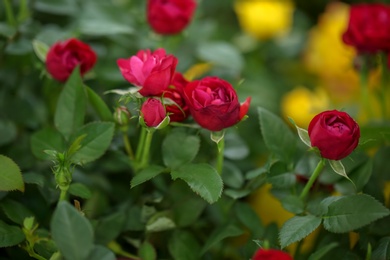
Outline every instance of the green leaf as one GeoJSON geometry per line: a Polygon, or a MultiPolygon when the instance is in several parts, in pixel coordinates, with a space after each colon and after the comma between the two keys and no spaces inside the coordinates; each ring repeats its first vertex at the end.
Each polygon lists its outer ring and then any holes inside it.
{"type": "Polygon", "coordinates": [[[86,135],[86,137],[82,140],[81,144],[81,148],[76,152],[75,152],[71,158],[72,161],[77,164],[84,164],[95,160],[102,156],[108,148],[112,140],[115,128],[115,124],[111,122],[93,122],[95,123],[90,123],[84,126],[75,133],[73,140],[77,139],[79,136],[86,135]]]}
{"type": "Polygon", "coordinates": [[[225,135],[225,141],[224,156],[229,159],[234,160],[240,160],[246,158],[249,154],[249,148],[247,144],[244,141],[237,133],[227,132],[225,135]]]}
{"type": "Polygon", "coordinates": [[[18,190],[24,192],[24,188],[25,189],[23,180],[21,172],[19,166],[11,159],[3,155],[0,155],[0,191],[7,191],[18,190]]]}
{"type": "Polygon", "coordinates": [[[158,232],[172,229],[176,227],[176,225],[172,219],[171,216],[170,212],[166,211],[162,211],[155,214],[149,219],[146,225],[146,230],[149,232],[158,232]]]}
{"type": "Polygon", "coordinates": [[[259,107],[258,110],[260,123],[260,127],[265,143],[267,147],[275,156],[281,160],[286,163],[290,162],[294,153],[296,149],[296,138],[290,130],[288,126],[280,118],[269,111],[263,108],[259,107]]]}
{"type": "Polygon", "coordinates": [[[309,259],[307,260],[315,260],[326,259],[324,258],[323,258],[327,253],[339,245],[340,244],[336,242],[332,242],[332,243],[326,245],[322,247],[310,255],[309,259]]]}
{"type": "Polygon", "coordinates": [[[4,199],[6,200],[2,200],[0,206],[3,211],[9,219],[16,223],[20,225],[23,225],[24,219],[29,217],[33,217],[34,215],[27,207],[20,203],[16,201],[9,199],[4,199]]]}
{"type": "Polygon", "coordinates": [[[59,202],[52,218],[50,228],[51,226],[52,237],[61,253],[67,260],[85,260],[87,257],[93,249],[93,230],[91,225],[88,220],[84,217],[71,205],[67,202],[59,202]]]}
{"type": "Polygon", "coordinates": [[[157,259],[157,254],[155,249],[152,244],[148,243],[150,242],[145,241],[141,246],[139,249],[138,253],[139,257],[143,260],[153,260],[157,259]]]}
{"type": "Polygon", "coordinates": [[[8,247],[17,245],[24,241],[25,237],[23,232],[20,227],[9,225],[0,220],[0,248],[3,247],[8,247]]]}
{"type": "Polygon", "coordinates": [[[169,251],[172,256],[174,260],[184,260],[182,259],[191,260],[197,260],[201,258],[199,258],[200,246],[198,242],[193,235],[189,232],[180,230],[176,230],[169,239],[168,246],[169,251]]]}
{"type": "Polygon", "coordinates": [[[225,226],[225,225],[220,227],[213,232],[206,241],[201,251],[201,256],[205,253],[212,247],[218,243],[226,238],[240,236],[243,232],[244,231],[236,226],[229,224],[231,225],[225,226]]]}
{"type": "Polygon", "coordinates": [[[64,141],[62,136],[57,130],[50,128],[44,128],[32,134],[30,141],[30,144],[32,152],[37,158],[44,160],[50,159],[51,158],[48,154],[43,151],[47,150],[52,150],[56,151],[61,152],[65,149],[65,146],[64,141]]]}
{"type": "Polygon", "coordinates": [[[44,187],[46,182],[45,177],[43,175],[32,172],[28,172],[30,173],[24,173],[23,175],[23,179],[26,184],[35,184],[41,187],[44,187]]]}
{"type": "Polygon", "coordinates": [[[32,42],[33,48],[35,53],[41,61],[45,63],[46,61],[46,57],[49,50],[49,46],[46,44],[38,40],[33,40],[32,42]]]}
{"type": "Polygon", "coordinates": [[[69,188],[69,193],[73,195],[84,199],[88,199],[91,198],[92,194],[89,188],[83,184],[81,183],[72,183],[69,188]]]}
{"type": "Polygon", "coordinates": [[[350,182],[345,180],[346,181],[341,181],[335,184],[337,190],[341,192],[343,194],[349,194],[359,192],[361,192],[370,179],[370,178],[372,174],[373,162],[371,158],[354,169],[348,174],[353,183],[350,182]]]}
{"type": "Polygon", "coordinates": [[[264,233],[265,229],[258,215],[248,203],[238,202],[234,205],[234,211],[241,223],[248,228],[252,235],[251,236],[252,238],[261,237],[264,233]]]}
{"type": "Polygon", "coordinates": [[[103,246],[99,245],[95,245],[87,258],[87,260],[116,260],[115,254],[107,248],[103,246]]]}
{"type": "Polygon", "coordinates": [[[173,170],[171,173],[172,179],[176,180],[178,178],[183,180],[189,185],[192,190],[203,198],[211,204],[218,200],[222,193],[223,187],[223,183],[221,177],[218,173],[214,168],[207,164],[188,164],[184,165],[178,169],[173,170]]]}
{"type": "Polygon", "coordinates": [[[79,67],[76,67],[68,79],[59,97],[55,113],[54,122],[57,129],[64,136],[67,141],[71,134],[78,129],[83,125],[84,121],[86,106],[86,96],[84,90],[82,79],[80,73],[79,67]]]}
{"type": "Polygon", "coordinates": [[[131,183],[131,188],[135,188],[134,187],[143,183],[153,178],[162,173],[165,169],[164,167],[156,165],[152,165],[144,169],[138,173],[132,178],[131,183]]]}
{"type": "Polygon", "coordinates": [[[102,121],[114,121],[112,112],[111,111],[101,97],[93,91],[90,87],[86,86],[87,93],[88,99],[90,103],[99,116],[102,121]]]}
{"type": "Polygon", "coordinates": [[[48,13],[53,14],[67,15],[71,15],[76,13],[78,12],[78,8],[76,0],[58,0],[54,1],[50,0],[39,0],[34,3],[34,8],[39,11],[48,13]]]}
{"type": "Polygon", "coordinates": [[[315,230],[321,223],[321,218],[311,215],[305,216],[296,216],[286,221],[283,225],[280,231],[279,236],[281,247],[282,249],[293,243],[299,241],[307,236],[315,230]]]}
{"type": "Polygon", "coordinates": [[[17,136],[17,129],[15,123],[11,121],[7,120],[1,120],[0,123],[0,131],[1,135],[0,142],[0,146],[7,144],[13,141],[17,136]]]}
{"type": "Polygon", "coordinates": [[[189,135],[184,132],[174,131],[166,137],[163,142],[162,147],[163,152],[162,154],[165,165],[169,167],[174,169],[182,165],[190,162],[194,159],[197,154],[199,150],[200,144],[199,136],[189,135]]]}
{"type": "Polygon", "coordinates": [[[374,221],[390,214],[390,210],[385,207],[371,196],[363,194],[352,195],[344,196],[328,205],[328,212],[323,216],[325,229],[331,232],[338,233],[348,232],[364,226],[374,221]]]}
{"type": "Polygon", "coordinates": [[[372,260],[377,260],[390,259],[390,238],[389,236],[387,237],[383,237],[379,242],[379,244],[372,253],[372,260]]]}
{"type": "Polygon", "coordinates": [[[299,214],[303,212],[304,210],[304,206],[305,206],[303,202],[298,196],[290,195],[285,197],[284,197],[281,202],[284,209],[295,214],[299,214]]]}
{"type": "MultiPolygon", "coordinates": [[[[122,231],[123,229],[128,216],[127,216],[125,212],[121,211],[117,211],[99,220],[98,220],[95,227],[95,232],[96,242],[100,244],[105,245],[109,243],[111,241],[115,240],[122,231]]],[[[129,216],[131,218],[135,216],[129,216]]]]}
{"type": "Polygon", "coordinates": [[[330,165],[334,172],[347,179],[354,185],[355,185],[349,177],[347,176],[344,165],[342,163],[340,160],[328,160],[330,165]]]}

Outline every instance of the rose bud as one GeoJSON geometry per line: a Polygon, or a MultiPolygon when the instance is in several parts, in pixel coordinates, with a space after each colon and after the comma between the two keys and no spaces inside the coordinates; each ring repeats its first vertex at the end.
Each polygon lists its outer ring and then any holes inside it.
{"type": "Polygon", "coordinates": [[[130,117],[131,119],[131,114],[127,107],[123,106],[118,106],[120,107],[117,107],[114,113],[114,119],[117,124],[121,127],[126,127],[129,123],[130,117]]]}
{"type": "Polygon", "coordinates": [[[197,123],[204,128],[213,131],[219,131],[234,125],[240,121],[246,114],[249,108],[250,98],[247,98],[244,104],[240,105],[237,95],[231,84],[217,77],[207,77],[203,79],[191,82],[184,88],[184,95],[192,116],[197,123]]]}
{"type": "Polygon", "coordinates": [[[293,259],[290,255],[283,251],[274,249],[264,249],[260,248],[262,249],[257,250],[252,258],[252,260],[293,260],[293,259]]]}
{"type": "Polygon", "coordinates": [[[124,78],[131,83],[141,88],[138,92],[143,96],[160,96],[168,87],[171,84],[177,63],[177,58],[172,55],[166,55],[165,50],[160,48],[152,52],[148,49],[139,51],[136,55],[126,59],[121,58],[117,60],[117,64],[124,78]]]}
{"type": "Polygon", "coordinates": [[[351,6],[350,11],[350,15],[347,29],[342,37],[344,43],[355,47],[360,52],[366,52],[371,53],[379,51],[390,51],[390,6],[382,4],[356,4],[351,6]]]}
{"type": "Polygon", "coordinates": [[[62,42],[57,42],[51,46],[47,54],[46,61],[46,68],[50,75],[58,81],[65,82],[73,71],[76,66],[80,64],[80,72],[82,76],[93,67],[97,60],[97,56],[90,46],[75,38],[72,38],[62,42]]]}
{"type": "Polygon", "coordinates": [[[154,31],[160,34],[167,35],[180,33],[190,22],[196,8],[196,2],[193,0],[148,0],[147,9],[147,19],[149,24],[154,31]]]}
{"type": "Polygon", "coordinates": [[[341,160],[347,156],[357,147],[360,136],[360,132],[359,125],[346,113],[335,110],[323,112],[315,116],[311,121],[308,128],[308,132],[312,146],[318,148],[322,157],[331,160],[341,160]]]}
{"type": "Polygon", "coordinates": [[[141,108],[141,115],[147,127],[155,127],[157,126],[165,119],[166,115],[165,109],[162,103],[159,99],[152,98],[148,98],[142,105],[141,108]]]}
{"type": "Polygon", "coordinates": [[[188,117],[189,113],[189,109],[185,101],[184,96],[184,88],[189,82],[183,77],[181,73],[175,73],[174,78],[172,84],[164,94],[164,98],[168,98],[175,103],[166,105],[166,110],[169,115],[171,122],[179,122],[183,121],[188,117]]]}

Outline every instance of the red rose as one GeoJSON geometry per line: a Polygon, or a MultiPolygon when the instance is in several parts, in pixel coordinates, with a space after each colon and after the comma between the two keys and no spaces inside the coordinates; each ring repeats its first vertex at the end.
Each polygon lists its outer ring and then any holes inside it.
{"type": "Polygon", "coordinates": [[[171,83],[177,64],[177,58],[172,55],[166,55],[165,50],[160,48],[152,53],[150,50],[141,50],[136,55],[126,59],[121,58],[116,61],[124,78],[131,83],[141,88],[138,92],[144,96],[159,96],[166,90],[171,83]]]}
{"type": "Polygon", "coordinates": [[[193,0],[148,0],[147,11],[147,18],[148,22],[154,31],[160,34],[175,34],[180,32],[188,25],[191,20],[196,7],[196,2],[193,0]]]}
{"type": "Polygon", "coordinates": [[[75,38],[72,38],[62,42],[57,42],[51,46],[48,52],[46,59],[46,68],[50,75],[57,80],[62,82],[66,81],[77,65],[80,65],[80,71],[82,76],[93,67],[97,60],[97,56],[90,46],[75,38]]]}
{"type": "Polygon", "coordinates": [[[240,105],[236,92],[229,83],[216,77],[207,77],[201,80],[197,80],[189,83],[184,90],[184,95],[192,116],[197,123],[204,128],[213,131],[218,131],[236,124],[245,116],[249,108],[250,98],[248,98],[243,105],[240,105]]]}
{"type": "Polygon", "coordinates": [[[259,249],[259,250],[255,252],[254,257],[253,255],[252,260],[293,260],[293,259],[290,255],[285,252],[280,250],[270,249],[259,249]]]}
{"type": "Polygon", "coordinates": [[[188,117],[189,113],[189,109],[185,101],[184,96],[184,88],[189,82],[183,77],[181,73],[175,73],[174,78],[172,84],[164,94],[164,98],[169,98],[177,104],[172,104],[166,105],[166,110],[170,118],[170,122],[180,122],[184,120],[188,117]]]}
{"type": "Polygon", "coordinates": [[[365,52],[388,51],[390,50],[390,7],[382,4],[357,4],[351,6],[348,27],[346,31],[342,36],[343,40],[346,44],[354,46],[359,52],[365,52]]]}
{"type": "Polygon", "coordinates": [[[149,98],[142,104],[141,109],[141,116],[143,117],[145,124],[149,127],[155,127],[159,125],[164,119],[166,115],[165,109],[163,105],[159,99],[151,98],[149,98]]]}
{"type": "Polygon", "coordinates": [[[360,130],[358,124],[346,113],[335,110],[323,112],[315,116],[311,121],[308,128],[308,133],[311,141],[311,145],[318,148],[323,158],[334,160],[339,160],[344,158],[350,154],[357,146],[360,138],[360,130]]]}

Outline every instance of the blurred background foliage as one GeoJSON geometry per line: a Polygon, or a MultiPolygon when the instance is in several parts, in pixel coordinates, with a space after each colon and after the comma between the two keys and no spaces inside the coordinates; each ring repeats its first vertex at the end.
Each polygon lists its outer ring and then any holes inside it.
{"type": "MultiPolygon", "coordinates": [[[[117,105],[115,95],[103,94],[106,90],[130,87],[117,68],[116,59],[133,56],[140,49],[163,47],[179,59],[178,69],[190,79],[211,75],[218,76],[232,83],[236,88],[241,101],[251,95],[252,101],[248,119],[236,128],[229,129],[226,148],[227,170],[224,180],[227,188],[237,188],[244,182],[243,173],[263,165],[268,154],[260,135],[256,109],[259,105],[286,119],[291,116],[299,126],[305,128],[315,114],[328,109],[345,109],[364,126],[369,120],[365,114],[359,114],[359,77],[354,68],[355,51],[342,43],[341,36],[348,19],[348,4],[364,1],[290,0],[233,0],[213,1],[199,0],[195,16],[191,24],[182,34],[171,36],[161,36],[153,32],[146,22],[144,0],[2,0],[0,4],[0,153],[12,158],[20,167],[23,173],[37,173],[50,178],[50,162],[38,160],[31,149],[30,144],[31,134],[44,127],[53,125],[53,116],[61,84],[49,78],[43,64],[34,52],[33,41],[40,41],[48,45],[74,36],[90,44],[98,56],[98,61],[92,72],[85,77],[88,85],[101,95],[112,109],[117,105]]],[[[128,168],[125,156],[119,152],[120,139],[115,137],[112,146],[105,156],[95,163],[76,170],[74,180],[92,186],[93,196],[84,202],[85,213],[92,218],[104,215],[114,209],[123,198],[129,196],[129,183],[131,176],[126,172],[128,168]]],[[[41,223],[47,223],[51,209],[44,206],[52,202],[54,189],[34,187],[27,189],[24,196],[15,192],[9,196],[28,205],[41,223]]],[[[259,198],[268,200],[266,196],[259,196],[270,188],[265,185],[262,190],[252,196],[250,202],[266,224],[275,223],[280,226],[291,214],[276,203],[262,202],[259,198]],[[266,204],[280,209],[266,209],[266,204]],[[268,211],[275,213],[267,216],[268,211]]],[[[175,186],[169,188],[183,194],[199,207],[199,212],[207,206],[179,188],[175,186]]],[[[377,100],[373,94],[375,117],[370,120],[383,120],[377,100]]],[[[370,76],[371,88],[374,93],[379,71],[373,70],[370,76]]],[[[140,226],[130,220],[125,224],[138,231],[140,226]]],[[[212,216],[220,221],[219,211],[209,208],[212,216]]],[[[218,205],[223,210],[229,199],[223,197],[218,205]]],[[[209,152],[204,146],[201,154],[207,159],[209,152]]],[[[88,114],[90,122],[98,117],[92,112],[88,114]]],[[[152,201],[157,194],[151,193],[147,200],[152,201]]],[[[134,214],[140,214],[139,209],[130,207],[134,214]]],[[[277,242],[277,237],[269,237],[270,242],[277,242]]],[[[387,119],[390,114],[390,107],[386,107],[387,119]]],[[[0,192],[0,199],[6,196],[5,192],[0,192]]],[[[388,148],[384,149],[382,154],[389,154],[388,148]]],[[[252,245],[248,252],[252,252],[256,246],[252,245]]],[[[45,180],[35,179],[32,184],[45,180]]],[[[250,253],[242,253],[248,258],[250,253]]],[[[163,191],[169,187],[160,187],[163,191]]]]}

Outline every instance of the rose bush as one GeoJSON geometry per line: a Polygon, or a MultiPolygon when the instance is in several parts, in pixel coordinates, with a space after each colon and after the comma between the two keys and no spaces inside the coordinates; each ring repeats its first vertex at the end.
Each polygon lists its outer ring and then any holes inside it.
{"type": "Polygon", "coordinates": [[[246,114],[249,108],[251,97],[247,98],[245,102],[241,105],[239,103],[237,94],[231,84],[217,77],[206,77],[201,80],[195,80],[187,85],[184,91],[184,95],[192,116],[197,123],[204,128],[213,131],[219,131],[234,125],[240,121],[246,114]]]}
{"type": "Polygon", "coordinates": [[[149,98],[142,104],[140,113],[145,123],[148,127],[155,127],[159,125],[164,119],[166,115],[165,109],[163,105],[159,99],[153,98],[149,98]]]}
{"type": "Polygon", "coordinates": [[[312,146],[318,148],[323,158],[334,160],[341,160],[350,154],[358,145],[360,136],[360,129],[358,125],[347,113],[335,110],[325,111],[315,116],[311,121],[308,128],[308,132],[312,146]]]}
{"type": "Polygon", "coordinates": [[[351,6],[348,26],[342,37],[343,40],[346,44],[354,46],[359,52],[368,52],[370,53],[380,51],[390,51],[390,6],[382,4],[356,4],[351,6]]]}
{"type": "Polygon", "coordinates": [[[91,69],[95,64],[97,60],[97,55],[89,45],[75,38],[72,38],[65,41],[61,41],[57,42],[51,46],[47,54],[46,61],[46,68],[50,75],[57,80],[62,82],[66,81],[76,66],[80,64],[80,72],[82,76],[91,69]]]}
{"type": "Polygon", "coordinates": [[[149,24],[154,31],[160,34],[175,34],[181,32],[189,24],[191,20],[197,5],[194,0],[148,0],[147,9],[147,19],[149,24]]]}
{"type": "Polygon", "coordinates": [[[162,94],[168,87],[171,83],[174,75],[177,63],[177,58],[172,55],[167,55],[164,49],[159,48],[152,53],[149,49],[137,51],[137,54],[127,59],[121,58],[117,60],[117,64],[124,78],[128,81],[136,86],[141,87],[139,93],[143,96],[157,96],[162,94]]]}

